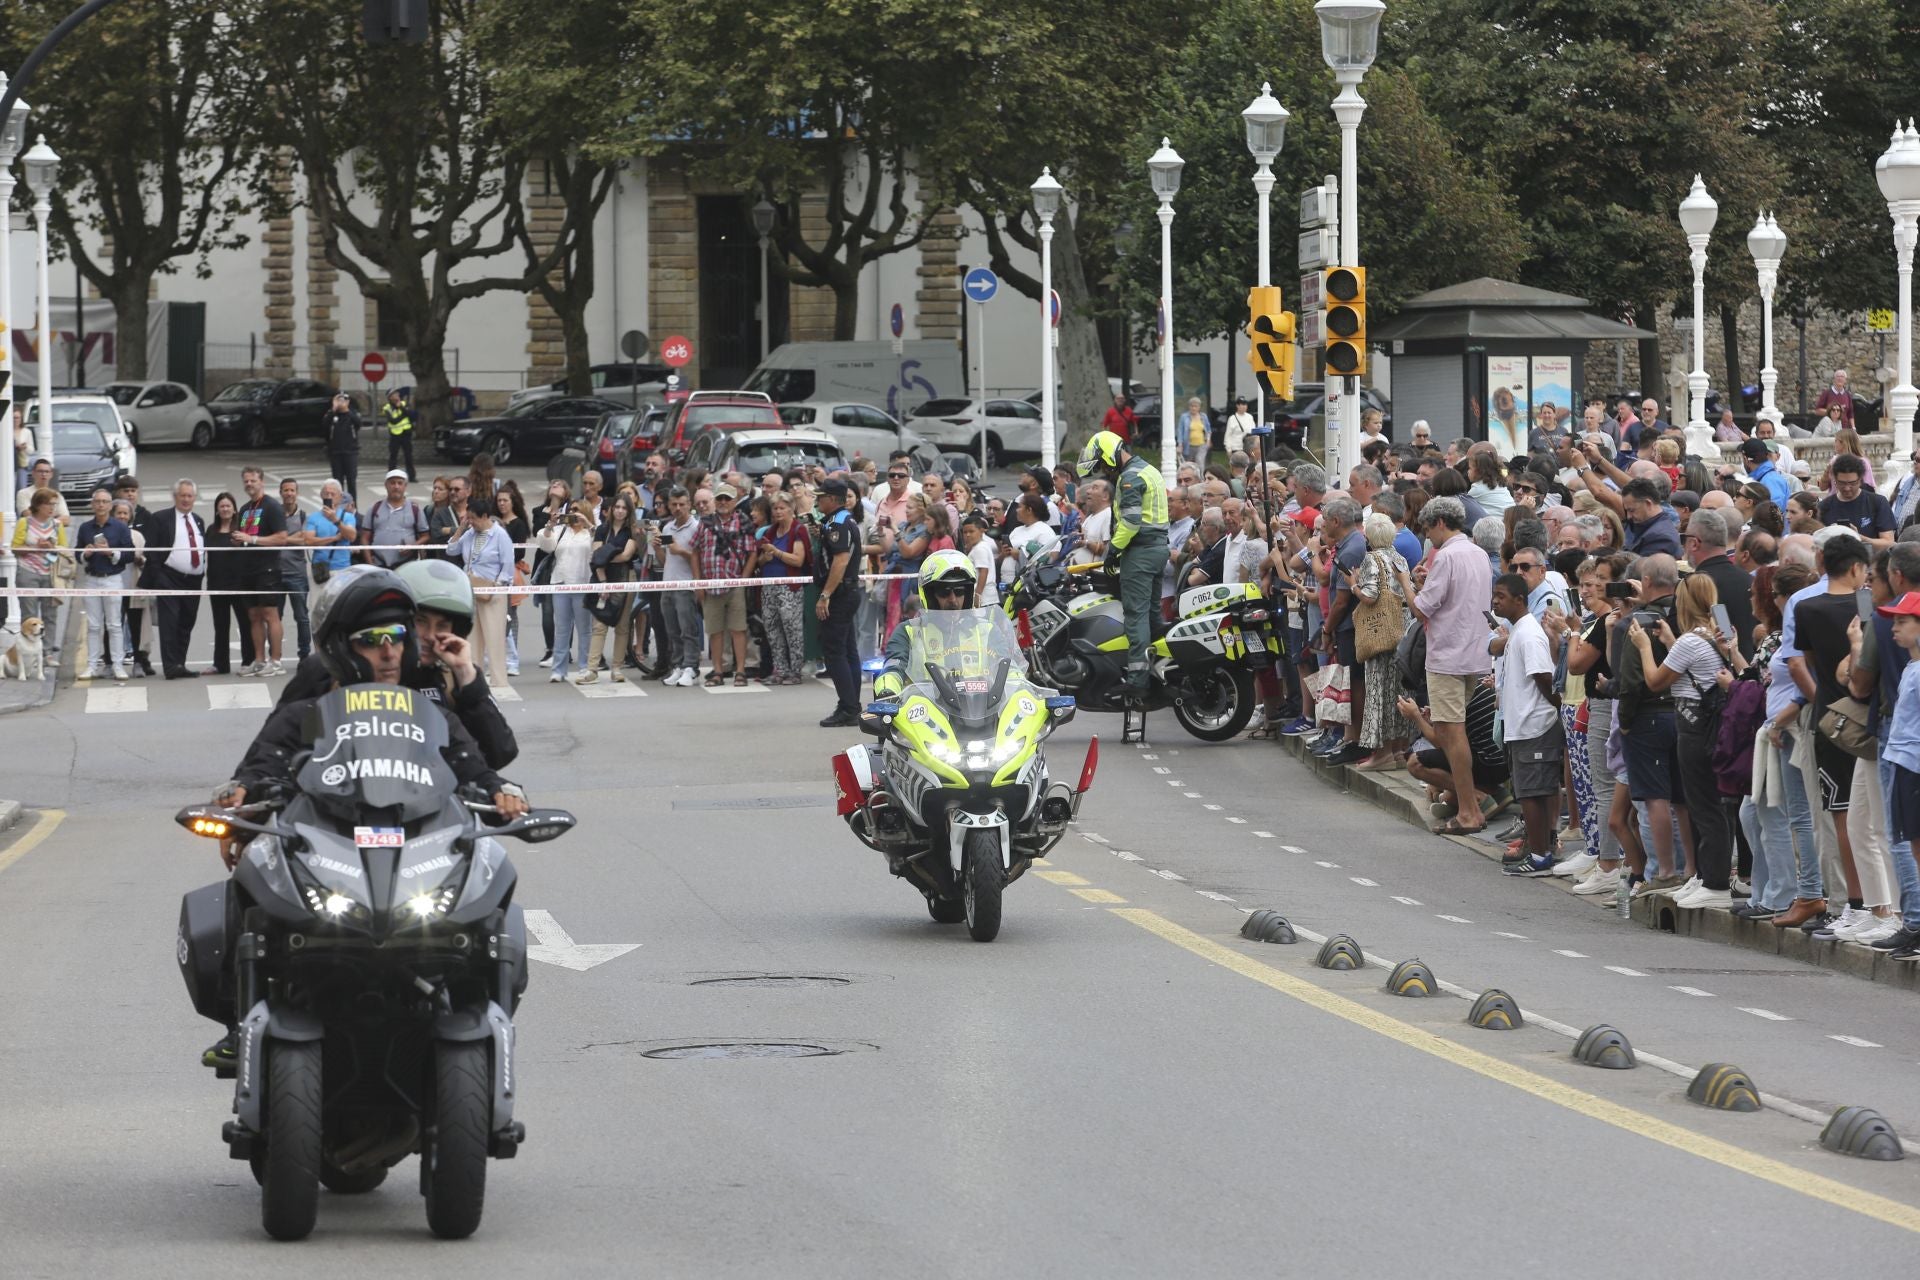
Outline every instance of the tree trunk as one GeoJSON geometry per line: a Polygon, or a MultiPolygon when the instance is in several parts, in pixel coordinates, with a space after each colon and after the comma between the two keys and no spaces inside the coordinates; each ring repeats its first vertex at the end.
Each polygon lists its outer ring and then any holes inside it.
{"type": "Polygon", "coordinates": [[[121,277],[121,286],[112,297],[116,320],[115,370],[117,378],[128,381],[144,381],[149,377],[147,336],[149,323],[151,273],[131,268],[121,277]]]}
{"type": "MultiPolygon", "coordinates": [[[[1052,246],[1053,285],[1061,295],[1061,318],[1056,367],[1062,386],[1056,410],[1056,440],[1059,459],[1074,460],[1085,442],[1098,429],[1110,400],[1105,363],[1091,304],[1092,299],[1072,217],[1063,213],[1055,219],[1056,234],[1052,246]]],[[[1042,298],[1042,309],[1050,304],[1042,298]]]]}
{"type": "Polygon", "coordinates": [[[425,280],[419,280],[413,290],[405,287],[412,282],[393,281],[395,291],[410,295],[390,298],[403,314],[403,329],[407,339],[407,351],[413,386],[410,408],[419,438],[430,440],[436,427],[451,423],[450,382],[445,363],[445,340],[453,304],[442,294],[428,294],[425,280]]]}
{"type": "Polygon", "coordinates": [[[563,307],[555,308],[561,323],[566,357],[566,378],[569,395],[586,396],[593,394],[591,367],[590,337],[584,316],[591,296],[581,297],[570,291],[562,297],[563,307]]]}
{"type": "MultiPolygon", "coordinates": [[[[1639,340],[1637,344],[1639,368],[1640,398],[1651,396],[1664,398],[1665,378],[1660,341],[1657,337],[1639,340]]],[[[1657,332],[1657,309],[1653,304],[1641,303],[1633,307],[1630,320],[1635,326],[1657,332]]],[[[1617,393],[1624,394],[1629,388],[1616,388],[1617,393]]]]}
{"type": "Polygon", "coordinates": [[[1732,306],[1722,306],[1720,312],[1728,382],[1722,404],[1733,408],[1737,415],[1743,407],[1741,392],[1743,383],[1741,368],[1737,311],[1732,306]]]}
{"type": "MultiPolygon", "coordinates": [[[[830,274],[830,283],[835,295],[834,329],[833,336],[836,341],[848,341],[856,339],[860,305],[860,278],[862,262],[855,263],[837,263],[830,274]]],[[[849,247],[849,256],[855,252],[849,247]]]]}

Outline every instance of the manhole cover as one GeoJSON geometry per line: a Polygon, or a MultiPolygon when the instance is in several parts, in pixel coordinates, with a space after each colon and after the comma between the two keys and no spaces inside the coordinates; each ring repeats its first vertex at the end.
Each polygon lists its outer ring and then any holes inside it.
{"type": "Polygon", "coordinates": [[[738,798],[708,798],[692,797],[676,799],[671,807],[676,810],[772,810],[831,806],[834,802],[832,795],[806,795],[802,796],[769,796],[738,798]]]}
{"type": "Polygon", "coordinates": [[[745,1059],[800,1058],[838,1055],[842,1050],[819,1044],[791,1042],[725,1042],[671,1046],[645,1051],[642,1056],[657,1059],[745,1059]]]}
{"type": "Polygon", "coordinates": [[[761,973],[722,976],[696,979],[689,985],[710,986],[735,986],[785,988],[808,986],[836,987],[850,985],[851,979],[839,976],[806,974],[761,973]]]}

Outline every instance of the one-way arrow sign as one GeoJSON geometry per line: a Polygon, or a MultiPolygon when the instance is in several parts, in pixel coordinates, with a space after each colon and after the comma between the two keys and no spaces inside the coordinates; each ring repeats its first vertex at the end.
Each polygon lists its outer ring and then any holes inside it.
{"type": "Polygon", "coordinates": [[[969,299],[977,303],[986,303],[997,293],[998,281],[996,274],[987,267],[977,267],[970,270],[965,276],[963,288],[969,299]]]}
{"type": "Polygon", "coordinates": [[[528,958],[571,970],[584,972],[636,949],[641,944],[579,944],[559,925],[550,912],[529,908],[525,913],[526,926],[535,941],[528,948],[528,958]]]}

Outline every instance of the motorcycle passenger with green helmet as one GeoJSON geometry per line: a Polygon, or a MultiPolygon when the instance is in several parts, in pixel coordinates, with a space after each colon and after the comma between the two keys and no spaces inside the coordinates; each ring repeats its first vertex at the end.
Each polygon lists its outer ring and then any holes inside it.
{"type": "Polygon", "coordinates": [[[1167,532],[1169,520],[1165,481],[1159,470],[1134,453],[1116,433],[1102,430],[1089,439],[1078,460],[1076,472],[1081,479],[1100,478],[1110,485],[1113,496],[1113,533],[1104,562],[1105,571],[1117,578],[1128,646],[1126,683],[1131,693],[1141,697],[1151,687],[1150,658],[1153,616],[1158,607],[1161,577],[1170,557],[1167,532]]]}
{"type": "MultiPolygon", "coordinates": [[[[973,608],[978,577],[970,557],[958,551],[942,550],[927,556],[920,568],[916,585],[922,610],[969,610],[973,608]]],[[[903,688],[914,637],[914,619],[902,620],[889,638],[884,653],[884,666],[873,682],[875,695],[882,698],[896,694],[903,688]]]]}
{"type": "MultiPolygon", "coordinates": [[[[390,571],[413,599],[412,631],[415,640],[402,667],[400,683],[420,691],[454,715],[479,746],[486,763],[493,769],[506,768],[518,755],[517,740],[498,703],[493,698],[473,659],[469,636],[473,627],[474,597],[471,582],[457,566],[445,560],[415,560],[390,571]]],[[[279,705],[320,695],[334,683],[316,644],[316,652],[302,661],[281,697],[279,705]]],[[[357,572],[353,567],[334,576],[357,572]]]]}

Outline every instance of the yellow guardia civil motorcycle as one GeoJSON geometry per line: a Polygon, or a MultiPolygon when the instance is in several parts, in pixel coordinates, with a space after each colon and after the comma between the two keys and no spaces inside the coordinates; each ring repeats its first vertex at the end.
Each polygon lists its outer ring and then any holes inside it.
{"type": "Polygon", "coordinates": [[[1090,744],[1076,787],[1050,780],[1042,743],[1074,713],[1074,700],[1030,683],[1015,632],[1006,614],[995,608],[926,610],[910,622],[910,657],[899,694],[867,705],[861,729],[879,739],[878,746],[857,745],[833,758],[839,813],[862,842],[885,855],[893,875],[909,880],[924,896],[934,921],[966,924],[975,941],[991,941],[1000,930],[1002,890],[1061,839],[1092,782],[1098,760],[1098,738],[1090,744]]]}

